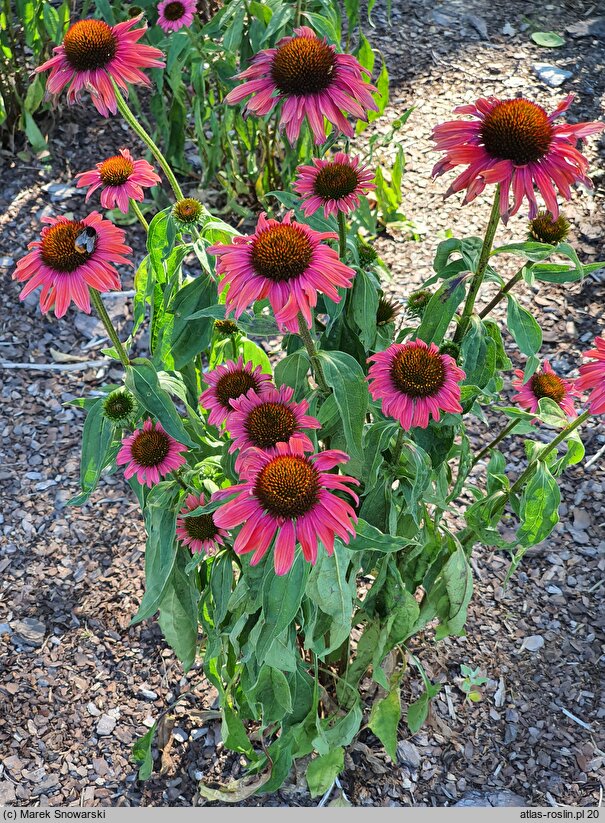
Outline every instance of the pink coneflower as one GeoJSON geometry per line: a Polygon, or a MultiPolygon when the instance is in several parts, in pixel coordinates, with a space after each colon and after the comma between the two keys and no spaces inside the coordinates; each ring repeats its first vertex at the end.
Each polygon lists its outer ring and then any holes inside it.
{"type": "Polygon", "coordinates": [[[316,563],[319,540],[330,556],[333,552],[335,535],[348,544],[350,535],[355,534],[356,515],[351,505],[331,492],[338,490],[346,492],[357,502],[358,498],[348,486],[359,481],[351,477],[330,473],[331,469],[350,458],[342,451],[330,450],[307,456],[300,441],[288,444],[279,443],[271,454],[255,448],[247,450],[240,477],[244,482],[216,492],[212,499],[221,499],[237,492],[237,497],[229,501],[215,512],[214,519],[217,526],[229,529],[244,524],[234,543],[234,551],[239,554],[254,552],[251,564],[256,565],[266,553],[277,533],[274,550],[274,564],[276,575],[286,574],[293,565],[296,543],[300,543],[305,559],[312,564],[316,563]]]}
{"type": "Polygon", "coordinates": [[[69,220],[64,217],[43,217],[42,221],[49,224],[42,229],[40,240],[31,242],[27,247],[33,250],[18,261],[13,278],[21,282],[29,281],[20,294],[21,300],[41,285],[40,306],[42,313],[46,313],[54,307],[56,317],[63,317],[72,301],[83,311],[87,313],[91,311],[89,287],[101,292],[121,289],[121,284],[115,264],[133,264],[125,255],[130,254],[132,249],[124,244],[125,232],[97,213],[93,212],[81,221],[69,220]],[[88,245],[83,245],[81,238],[89,231],[88,245]]]}
{"type": "Polygon", "coordinates": [[[477,119],[469,121],[449,121],[436,126],[433,132],[437,150],[446,151],[446,157],[435,165],[432,176],[438,176],[460,165],[467,165],[466,169],[449,187],[446,197],[463,189],[467,190],[464,202],[471,202],[489,184],[500,184],[500,213],[504,220],[518,211],[525,197],[529,203],[529,217],[534,218],[539,211],[533,186],[538,188],[551,215],[556,219],[559,212],[555,188],[567,200],[571,198],[570,186],[577,182],[592,186],[586,175],[588,161],[576,148],[576,141],[605,129],[605,124],[593,122],[554,125],[554,121],[570,106],[575,95],[568,95],[549,116],[542,107],[526,99],[499,100],[494,97],[478,99],[475,103],[456,107],[455,113],[470,115],[477,119]],[[512,209],[508,202],[512,192],[512,209]]]}
{"type": "Polygon", "coordinates": [[[359,158],[339,152],[331,160],[313,159],[313,165],[302,165],[297,168],[298,178],[294,185],[295,191],[303,197],[302,206],[305,216],[311,215],[323,206],[325,217],[342,212],[348,215],[359,206],[361,196],[376,187],[372,182],[375,173],[359,165],[359,158]]]}
{"type": "MultiPolygon", "coordinates": [[[[321,429],[321,423],[315,418],[306,414],[309,408],[307,401],[293,402],[294,389],[283,385],[278,389],[271,388],[260,397],[252,388],[246,394],[230,401],[233,411],[228,420],[228,429],[233,440],[229,449],[230,454],[238,450],[243,451],[252,447],[268,450],[274,447],[280,442],[290,443],[295,440],[299,442],[305,451],[313,451],[314,447],[304,429],[321,429]]],[[[236,471],[239,471],[239,461],[236,465],[236,471]]]]}
{"type": "Polygon", "coordinates": [[[185,26],[189,27],[193,21],[197,5],[197,0],[162,0],[157,7],[158,13],[158,25],[167,33],[177,31],[185,26]]]}
{"type": "Polygon", "coordinates": [[[437,422],[440,418],[440,411],[461,413],[459,381],[465,377],[465,372],[457,366],[455,361],[450,355],[442,354],[434,343],[428,344],[418,339],[404,344],[395,344],[369,358],[373,363],[368,373],[371,395],[376,400],[381,400],[384,414],[397,419],[405,430],[415,427],[427,428],[430,415],[437,422]]]}
{"type": "Polygon", "coordinates": [[[605,412],[605,339],[599,336],[595,336],[595,342],[596,348],[585,352],[583,356],[596,358],[595,361],[582,365],[579,370],[580,376],[575,382],[576,388],[582,391],[591,391],[588,401],[588,406],[591,413],[596,414],[600,414],[605,412]]]}
{"type": "Polygon", "coordinates": [[[235,236],[230,245],[219,244],[208,248],[208,253],[218,256],[217,272],[225,277],[221,289],[227,290],[226,313],[234,312],[236,320],[253,302],[268,298],[279,327],[294,332],[298,331],[297,314],[301,311],[309,328],[312,324],[311,310],[317,303],[317,291],[322,292],[335,303],[340,301],[338,287],[350,287],[356,273],[340,261],[337,252],[321,242],[327,239],[337,239],[334,232],[317,232],[306,225],[293,220],[290,211],[281,222],[267,218],[264,213],[259,216],[255,234],[248,236],[235,236]]]}
{"type": "Polygon", "coordinates": [[[568,417],[573,418],[577,416],[574,406],[574,398],[579,397],[579,393],[572,383],[558,376],[551,367],[548,360],[544,360],[542,369],[535,372],[525,383],[523,370],[515,370],[516,379],[511,382],[518,393],[511,398],[525,409],[533,413],[539,411],[539,399],[548,397],[558,404],[568,417]]]}
{"type": "Polygon", "coordinates": [[[251,66],[236,77],[247,81],[227,94],[226,102],[234,104],[252,95],[246,104],[247,110],[263,117],[283,100],[280,124],[286,131],[287,138],[291,143],[298,138],[306,116],[317,145],[326,141],[325,119],[350,138],[355,132],[345,115],[350,114],[359,119],[367,120],[367,110],[378,110],[371,94],[375,87],[364,81],[363,74],[370,74],[352,55],[336,53],[334,46],[321,39],[308,27],[303,26],[294,30],[294,36],[284,37],[275,48],[263,50],[253,57],[251,66]]]}
{"type": "Polygon", "coordinates": [[[138,429],[133,433],[122,440],[122,446],[117,455],[116,460],[118,465],[127,465],[124,474],[125,478],[129,479],[135,475],[140,484],[150,487],[158,483],[162,477],[182,466],[186,461],[182,453],[187,451],[187,447],[177,441],[165,432],[160,422],[154,423],[148,418],[144,423],[142,429],[138,429]]]}
{"type": "Polygon", "coordinates": [[[47,82],[47,94],[57,95],[68,85],[67,98],[69,104],[79,103],[82,91],[88,91],[97,110],[105,117],[117,111],[117,101],[112,80],[125,92],[129,92],[127,83],[150,85],[150,82],[140,69],[164,66],[163,54],[159,49],[137,43],[147,30],[147,25],[137,29],[132,29],[142,18],[142,14],[111,27],[102,20],[92,19],[80,20],[73,24],[66,33],[62,44],[53,49],[55,56],[36,69],[36,73],[51,70],[47,82]]]}
{"type": "MultiPolygon", "coordinates": [[[[219,546],[224,545],[223,538],[229,536],[226,531],[217,527],[215,523],[213,513],[187,517],[183,516],[177,518],[176,525],[176,535],[183,545],[189,547],[192,553],[199,553],[203,552],[208,555],[215,554],[219,546]]],[[[190,494],[186,497],[185,504],[181,511],[182,516],[205,504],[204,493],[198,495],[190,494]]]]}
{"type": "Polygon", "coordinates": [[[104,161],[96,164],[96,168],[76,175],[77,187],[91,186],[86,195],[86,202],[97,188],[103,187],[100,197],[101,204],[104,208],[111,209],[117,206],[122,213],[129,213],[129,199],[141,202],[144,198],[143,188],[151,187],[160,182],[160,177],[145,159],[135,160],[127,149],[121,149],[119,154],[111,157],[104,161]]]}
{"type": "Polygon", "coordinates": [[[263,373],[260,366],[255,366],[250,362],[243,363],[243,357],[240,356],[237,362],[229,361],[204,374],[204,381],[209,387],[200,395],[199,402],[202,407],[209,410],[208,423],[218,426],[225,421],[233,411],[231,401],[240,397],[252,389],[262,398],[274,387],[270,375],[263,373]]]}

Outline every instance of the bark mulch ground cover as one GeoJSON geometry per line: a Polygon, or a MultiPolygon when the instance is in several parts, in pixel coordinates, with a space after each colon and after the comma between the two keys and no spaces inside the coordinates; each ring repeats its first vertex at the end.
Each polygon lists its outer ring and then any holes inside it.
{"type": "MultiPolygon", "coordinates": [[[[73,175],[132,141],[121,124],[74,109],[63,113],[52,133],[50,159],[42,162],[2,155],[0,266],[5,284],[0,294],[0,344],[2,416],[0,423],[0,805],[199,805],[198,780],[224,782],[243,773],[240,758],[224,750],[213,705],[214,695],[197,668],[185,675],[153,622],[128,628],[143,593],[143,528],[138,508],[119,474],[104,479],[90,504],[79,510],[65,507],[77,484],[82,413],[64,403],[121,376],[102,360],[103,330],[96,320],[72,311],[61,321],[41,317],[33,299],[19,305],[17,285],[9,281],[13,264],[38,232],[41,215],[84,213],[84,195],[72,188],[73,175]],[[172,704],[163,726],[163,745],[152,779],[141,785],[129,757],[133,741],[172,704]]],[[[503,554],[478,548],[474,560],[476,590],[465,636],[435,644],[428,633],[413,646],[433,680],[442,684],[426,726],[412,739],[401,724],[398,763],[392,764],[372,734],[364,731],[348,752],[341,781],[347,797],[355,805],[596,805],[602,798],[605,706],[601,681],[605,637],[602,606],[605,589],[605,506],[604,429],[589,425],[584,434],[589,462],[566,472],[560,522],[550,539],[527,555],[519,573],[504,587],[508,561],[503,554]],[[480,703],[468,703],[461,688],[461,664],[477,668],[486,679],[480,703]]],[[[520,92],[550,108],[569,91],[578,94],[570,116],[578,120],[601,119],[605,77],[605,8],[593,0],[541,4],[517,0],[481,2],[394,2],[392,25],[376,10],[373,41],[386,55],[392,80],[392,97],[385,122],[416,106],[402,137],[408,162],[404,182],[406,216],[418,225],[419,241],[394,230],[379,239],[378,250],[393,271],[392,293],[404,297],[429,274],[435,247],[449,229],[456,235],[481,233],[489,207],[486,197],[463,209],[456,198],[441,203],[446,182],[431,183],[431,125],[449,117],[454,106],[481,94],[511,97],[520,92]],[[565,30],[566,45],[556,50],[541,49],[530,40],[531,30],[565,30]],[[550,88],[538,74],[541,62],[570,73],[559,88],[550,88]]],[[[579,284],[527,290],[522,299],[545,328],[544,353],[564,372],[579,365],[579,353],[603,326],[605,279],[599,272],[579,284]]],[[[595,194],[579,193],[565,211],[573,226],[572,240],[584,261],[605,260],[605,141],[592,140],[587,150],[595,182],[595,194]]],[[[312,805],[301,770],[278,794],[245,801],[253,805],[312,805]]],[[[106,301],[117,323],[128,330],[130,300],[123,296],[106,301]]],[[[497,235],[502,240],[524,236],[523,219],[518,217],[497,235]]],[[[414,668],[404,680],[406,700],[421,688],[414,668]]],[[[134,225],[127,234],[139,258],[145,241],[134,225]]],[[[509,469],[513,475],[522,464],[522,449],[512,449],[509,469]]],[[[475,434],[477,447],[492,435],[478,424],[475,434]]],[[[371,698],[372,683],[362,684],[371,698]]]]}

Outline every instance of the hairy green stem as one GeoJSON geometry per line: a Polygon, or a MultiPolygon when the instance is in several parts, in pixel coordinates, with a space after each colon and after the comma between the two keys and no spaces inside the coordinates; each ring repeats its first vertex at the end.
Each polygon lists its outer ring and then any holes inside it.
{"type": "Polygon", "coordinates": [[[531,265],[522,267],[499,291],[496,295],[479,314],[480,319],[485,318],[494,308],[512,289],[523,277],[523,273],[526,268],[531,268],[531,265]]]}
{"type": "Polygon", "coordinates": [[[183,193],[177,180],[169,164],[159,148],[152,138],[145,129],[138,121],[128,105],[119,88],[116,83],[112,80],[117,102],[118,109],[128,124],[147,146],[158,162],[170,184],[177,200],[183,199],[183,193]]]}
{"type": "Polygon", "coordinates": [[[147,233],[149,229],[149,225],[140,208],[135,200],[131,198],[130,201],[130,205],[134,213],[147,233]]]}
{"type": "Polygon", "coordinates": [[[103,324],[123,366],[126,367],[129,365],[129,360],[123,345],[120,340],[116,330],[106,310],[99,292],[93,288],[89,288],[91,300],[103,324]]]}
{"type": "Polygon", "coordinates": [[[510,434],[520,421],[518,417],[509,422],[493,440],[489,443],[476,455],[471,464],[471,468],[475,466],[480,460],[488,454],[490,450],[496,447],[504,438],[510,434]]]}
{"type": "Polygon", "coordinates": [[[346,220],[344,212],[338,210],[338,217],[339,251],[339,255],[342,262],[346,262],[347,248],[347,233],[346,220]]]}
{"type": "Polygon", "coordinates": [[[405,431],[402,427],[399,431],[395,445],[392,455],[391,461],[392,465],[397,466],[399,462],[401,456],[404,440],[405,435],[405,431]]]}
{"type": "Polygon", "coordinates": [[[500,185],[497,184],[491,211],[477,267],[472,279],[462,315],[454,336],[454,342],[459,343],[464,337],[468,328],[473,311],[475,302],[484,278],[492,248],[493,242],[500,218],[499,203],[500,185]]]}
{"type": "Polygon", "coordinates": [[[299,328],[299,332],[307,351],[316,381],[322,393],[326,396],[330,394],[330,389],[326,381],[321,362],[318,356],[314,341],[307,327],[305,319],[300,311],[297,316],[299,328]]]}

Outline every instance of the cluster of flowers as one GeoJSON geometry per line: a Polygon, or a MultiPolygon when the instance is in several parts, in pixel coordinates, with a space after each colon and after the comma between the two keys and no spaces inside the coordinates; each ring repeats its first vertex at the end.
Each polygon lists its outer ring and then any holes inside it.
{"type": "MultiPolygon", "coordinates": [[[[330,554],[336,535],[346,543],[355,530],[356,510],[334,492],[345,492],[358,501],[350,486],[359,481],[331,471],[348,460],[346,453],[333,450],[317,452],[307,432],[321,426],[308,412],[307,401],[294,402],[292,389],[275,387],[268,376],[241,359],[220,366],[205,376],[208,387],[199,400],[211,423],[229,435],[241,483],[214,493],[213,501],[236,496],[211,513],[191,514],[206,505],[203,494],[188,494],[177,525],[177,536],[194,551],[213,551],[227,539],[228,531],[242,525],[233,545],[236,553],[254,552],[252,563],[259,562],[275,539],[274,562],[278,575],[291,568],[297,542],[310,563],[316,562],[319,540],[330,554]]],[[[549,115],[532,101],[481,99],[457,110],[475,119],[441,124],[433,130],[437,148],[447,154],[433,169],[437,176],[461,164],[467,167],[451,186],[448,194],[465,189],[468,203],[489,184],[500,185],[499,211],[504,221],[528,199],[530,217],[537,218],[536,186],[542,195],[552,222],[558,217],[557,192],[569,200],[571,183],[588,184],[586,161],[574,143],[603,128],[602,124],[554,125],[572,101],[570,96],[549,115]]],[[[327,242],[339,239],[335,232],[317,232],[288,213],[281,221],[260,216],[254,233],[207,249],[217,260],[216,270],[226,301],[226,313],[238,318],[256,301],[268,299],[280,330],[301,334],[311,328],[319,293],[339,303],[339,288],[350,288],[356,274],[327,242]]],[[[318,145],[326,141],[326,122],[343,135],[354,135],[348,115],[364,119],[376,106],[362,67],[352,55],[342,54],[304,25],[273,47],[260,52],[238,77],[243,81],[226,98],[233,104],[247,99],[246,110],[263,117],[280,105],[280,126],[290,141],[297,139],[306,120],[318,145]]],[[[63,316],[72,300],[83,311],[90,312],[90,289],[103,292],[121,287],[115,264],[130,264],[124,232],[95,212],[80,221],[52,218],[17,267],[14,277],[25,283],[22,298],[41,285],[40,309],[63,316]]],[[[66,88],[69,103],[78,102],[85,89],[102,116],[117,112],[119,88],[126,92],[128,83],[149,83],[140,69],[163,66],[162,51],[138,43],[146,28],[134,28],[140,16],[112,27],[100,20],[80,20],[69,29],[63,43],[38,71],[51,70],[46,89],[53,95],[66,88]]],[[[460,383],[466,376],[451,355],[417,339],[392,345],[369,358],[368,380],[371,396],[406,430],[440,420],[440,412],[460,413],[460,383]]],[[[372,173],[351,156],[341,152],[299,168],[294,186],[306,217],[323,208],[325,216],[349,214],[372,187],[372,173]]],[[[596,348],[587,353],[596,360],[580,368],[580,378],[573,383],[556,376],[547,360],[525,385],[517,371],[517,402],[536,412],[540,397],[552,397],[570,417],[576,414],[572,402],[581,390],[593,389],[589,408],[595,413],[605,412],[605,341],[597,337],[596,348]]],[[[123,440],[117,459],[125,474],[150,487],[185,464],[187,448],[172,438],[159,423],[150,419],[123,440]]],[[[125,150],[78,176],[78,186],[89,186],[87,198],[100,187],[102,206],[126,210],[160,179],[151,166],[125,150]]],[[[162,1],[159,20],[186,20],[196,3],[162,1]]],[[[183,216],[196,213],[195,200],[180,201],[183,216]]]]}

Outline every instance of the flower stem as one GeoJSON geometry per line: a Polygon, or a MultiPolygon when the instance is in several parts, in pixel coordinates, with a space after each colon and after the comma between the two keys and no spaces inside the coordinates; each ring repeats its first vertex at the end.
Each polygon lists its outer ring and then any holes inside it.
{"type": "Polygon", "coordinates": [[[344,212],[338,210],[337,220],[338,218],[339,247],[339,255],[342,262],[345,262],[347,253],[347,233],[346,220],[344,212]]]}
{"type": "Polygon", "coordinates": [[[117,102],[118,109],[126,121],[137,135],[139,136],[148,147],[161,167],[173,190],[175,196],[178,200],[183,199],[183,193],[177,180],[169,164],[157,145],[145,129],[138,121],[128,105],[115,81],[112,80],[117,102]]]}
{"type": "Polygon", "coordinates": [[[314,341],[307,327],[305,319],[300,311],[297,316],[299,328],[299,333],[304,343],[311,363],[315,379],[321,391],[326,396],[330,394],[330,389],[326,381],[321,362],[318,356],[314,341]]]}
{"type": "Polygon", "coordinates": [[[492,248],[493,242],[500,218],[499,204],[500,186],[498,183],[495,193],[490,216],[483,243],[477,267],[471,282],[464,309],[454,336],[454,342],[459,343],[464,337],[468,328],[476,299],[483,281],[492,248]]]}
{"type": "Polygon", "coordinates": [[[130,201],[130,205],[134,213],[147,233],[149,229],[149,225],[141,210],[135,200],[131,198],[130,201]]]}
{"type": "Polygon", "coordinates": [[[106,310],[99,292],[93,288],[89,288],[92,303],[96,310],[107,331],[109,337],[114,346],[122,365],[126,368],[129,364],[129,360],[125,350],[119,338],[116,330],[106,310]]]}
{"type": "Polygon", "coordinates": [[[405,435],[405,431],[402,427],[399,431],[395,445],[392,455],[391,460],[392,465],[397,466],[399,462],[401,456],[404,440],[405,435]]]}
{"type": "Polygon", "coordinates": [[[499,434],[478,453],[472,461],[471,468],[475,466],[482,458],[488,454],[490,450],[496,447],[504,438],[510,434],[520,421],[519,417],[509,421],[509,424],[503,428],[499,434]]]}
{"type": "Polygon", "coordinates": [[[296,3],[294,19],[294,28],[299,27],[301,23],[302,7],[302,0],[296,0],[296,3]]]}
{"type": "Polygon", "coordinates": [[[181,486],[181,488],[188,492],[190,491],[189,487],[186,484],[182,479],[177,471],[173,471],[172,474],[173,479],[181,486]]]}
{"type": "Polygon", "coordinates": [[[479,317],[482,319],[486,317],[494,308],[512,289],[522,278],[524,270],[527,268],[531,268],[531,265],[522,267],[499,291],[489,304],[479,313],[479,317]]]}

